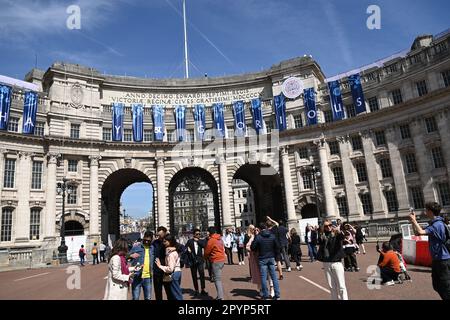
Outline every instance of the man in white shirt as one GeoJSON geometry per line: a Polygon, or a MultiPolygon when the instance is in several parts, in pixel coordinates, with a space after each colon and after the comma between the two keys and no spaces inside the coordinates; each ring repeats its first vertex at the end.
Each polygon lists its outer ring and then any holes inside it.
{"type": "Polygon", "coordinates": [[[105,255],[106,250],[106,246],[103,241],[102,241],[100,245],[100,256],[101,262],[106,262],[105,255]]]}

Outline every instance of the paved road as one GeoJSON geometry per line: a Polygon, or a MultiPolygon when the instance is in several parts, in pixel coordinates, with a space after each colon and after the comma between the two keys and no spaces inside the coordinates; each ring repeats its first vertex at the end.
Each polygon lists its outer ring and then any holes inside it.
{"type": "MultiPolygon", "coordinates": [[[[107,264],[100,265],[88,265],[80,269],[72,267],[72,269],[80,270],[81,280],[80,289],[68,289],[67,282],[73,287],[74,282],[67,266],[32,270],[0,272],[0,300],[6,299],[17,300],[21,299],[54,300],[99,300],[103,298],[107,272],[107,264]]],[[[346,281],[350,300],[401,300],[405,299],[422,300],[439,300],[439,296],[433,291],[431,284],[431,271],[426,268],[409,266],[409,271],[414,281],[389,287],[382,286],[377,289],[369,290],[366,279],[374,272],[367,272],[368,267],[376,263],[378,258],[374,244],[367,244],[367,255],[358,255],[358,262],[361,268],[361,272],[346,273],[346,281]]],[[[280,281],[282,300],[329,300],[330,296],[324,274],[320,262],[309,263],[304,255],[302,263],[304,267],[302,271],[284,272],[284,279],[280,281]]],[[[224,283],[225,299],[234,300],[256,300],[256,287],[249,282],[248,263],[242,266],[236,265],[224,267],[224,283]]],[[[192,282],[189,269],[184,269],[182,280],[183,295],[186,300],[193,300],[192,282]]],[[[211,296],[202,299],[211,299],[215,297],[214,285],[207,280],[207,290],[211,296]]],[[[302,247],[303,253],[307,253],[306,247],[302,247]]]]}

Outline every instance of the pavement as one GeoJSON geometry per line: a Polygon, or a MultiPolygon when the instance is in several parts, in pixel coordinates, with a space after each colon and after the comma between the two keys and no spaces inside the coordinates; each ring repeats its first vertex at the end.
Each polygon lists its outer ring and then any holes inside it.
{"type": "MultiPolygon", "coordinates": [[[[97,265],[88,264],[84,268],[77,265],[70,265],[48,268],[0,272],[0,300],[103,300],[107,274],[107,263],[97,265]]],[[[438,294],[432,289],[430,268],[414,266],[408,266],[408,271],[412,278],[412,282],[406,282],[392,286],[372,285],[378,254],[373,243],[366,243],[366,255],[361,254],[357,255],[358,263],[361,270],[357,272],[345,272],[349,300],[440,300],[438,294]]],[[[330,300],[329,290],[322,267],[322,262],[309,262],[306,255],[308,250],[303,245],[302,250],[304,255],[302,261],[303,269],[299,271],[295,270],[295,263],[291,264],[292,272],[283,271],[284,279],[280,280],[281,296],[282,300],[330,300]]],[[[225,265],[223,272],[224,295],[226,300],[258,300],[256,286],[251,283],[249,276],[248,257],[245,265],[225,265]]],[[[207,280],[205,285],[209,296],[197,298],[193,296],[193,287],[190,270],[185,268],[182,277],[183,296],[185,300],[214,299],[216,295],[214,284],[207,280]]],[[[235,254],[234,263],[238,261],[235,254]]]]}

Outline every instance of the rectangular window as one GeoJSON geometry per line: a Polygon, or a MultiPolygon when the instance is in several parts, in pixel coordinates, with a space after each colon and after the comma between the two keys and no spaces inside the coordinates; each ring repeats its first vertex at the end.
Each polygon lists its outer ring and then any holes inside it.
{"type": "Polygon", "coordinates": [[[110,128],[103,128],[103,140],[106,141],[111,141],[112,139],[112,129],[110,128]]]}
{"type": "Polygon", "coordinates": [[[303,182],[303,186],[305,190],[314,188],[313,187],[312,182],[312,178],[310,174],[308,173],[304,173],[302,174],[303,182]]]}
{"type": "Polygon", "coordinates": [[[365,182],[368,180],[367,175],[367,171],[365,163],[361,162],[359,162],[355,164],[355,168],[357,173],[359,183],[360,182],[365,182]]]}
{"type": "Polygon", "coordinates": [[[249,205],[245,204],[243,206],[243,212],[248,212],[248,206],[249,205]]]}
{"type": "Polygon", "coordinates": [[[339,197],[341,198],[337,198],[337,202],[339,213],[341,217],[348,216],[349,213],[347,201],[346,197],[339,197]]]}
{"type": "Polygon", "coordinates": [[[323,111],[325,123],[329,123],[333,122],[333,118],[332,111],[330,110],[325,110],[327,111],[323,111]]]}
{"type": "Polygon", "coordinates": [[[401,137],[403,140],[412,138],[411,137],[411,134],[409,124],[403,124],[405,125],[401,125],[400,128],[401,137]]]}
{"type": "Polygon", "coordinates": [[[392,168],[391,166],[390,159],[384,158],[382,159],[380,159],[380,168],[382,173],[382,177],[385,178],[393,177],[392,176],[392,168]]]}
{"type": "Polygon", "coordinates": [[[301,114],[294,116],[295,128],[302,128],[303,126],[303,122],[301,114]]]}
{"type": "Polygon", "coordinates": [[[70,185],[67,187],[71,190],[68,191],[70,191],[67,196],[67,204],[77,204],[77,186],[75,185],[70,185]]]}
{"type": "Polygon", "coordinates": [[[39,240],[40,236],[40,228],[41,220],[40,218],[41,214],[41,210],[36,208],[32,209],[31,208],[30,219],[30,240],[39,240]]]}
{"type": "Polygon", "coordinates": [[[343,185],[344,183],[344,177],[342,167],[335,167],[333,168],[332,169],[333,175],[334,177],[335,185],[343,185]]]}
{"type": "Polygon", "coordinates": [[[125,129],[124,132],[124,141],[127,142],[132,142],[133,140],[133,133],[132,129],[125,129]]]}
{"type": "Polygon", "coordinates": [[[76,160],[68,160],[68,172],[77,172],[78,161],[76,160]]]}
{"type": "Polygon", "coordinates": [[[445,167],[445,164],[444,159],[442,153],[441,147],[436,147],[432,149],[432,156],[433,160],[434,168],[440,168],[445,167]]]}
{"type": "Polygon", "coordinates": [[[387,204],[388,210],[388,212],[393,212],[398,211],[398,204],[396,195],[395,191],[391,191],[386,191],[384,192],[387,204]]]}
{"type": "Polygon", "coordinates": [[[380,109],[377,97],[371,97],[373,98],[369,98],[368,102],[369,104],[369,108],[371,112],[374,112],[379,110],[380,109]]]}
{"type": "Polygon", "coordinates": [[[16,160],[14,159],[6,159],[5,161],[4,180],[4,188],[14,188],[15,178],[15,168],[16,160]]]}
{"type": "Polygon", "coordinates": [[[386,141],[385,132],[383,131],[377,131],[375,132],[376,144],[378,146],[382,146],[386,145],[386,141]]]}
{"type": "Polygon", "coordinates": [[[153,141],[153,135],[152,130],[144,130],[144,137],[143,135],[144,142],[149,142],[153,141]]]}
{"type": "Polygon", "coordinates": [[[436,132],[438,130],[436,122],[434,117],[428,117],[430,118],[425,118],[425,121],[427,132],[428,133],[436,132]]]}
{"type": "Polygon", "coordinates": [[[331,155],[340,155],[339,141],[331,141],[329,142],[328,143],[331,155]]]}
{"type": "Polygon", "coordinates": [[[441,74],[443,78],[444,84],[445,87],[449,87],[450,85],[450,70],[448,70],[441,73],[441,74]]]}
{"type": "Polygon", "coordinates": [[[347,115],[347,119],[348,118],[356,117],[356,109],[354,105],[353,104],[351,105],[346,106],[347,115]]]}
{"type": "Polygon", "coordinates": [[[363,146],[361,136],[355,136],[351,137],[351,142],[353,151],[362,150],[363,148],[363,146]]]}
{"type": "Polygon", "coordinates": [[[415,173],[418,172],[418,171],[415,154],[413,153],[409,153],[405,155],[406,170],[407,174],[415,173]]]}
{"type": "Polygon", "coordinates": [[[37,136],[44,136],[44,131],[45,123],[43,122],[36,122],[35,130],[34,131],[34,135],[37,136]]]}
{"type": "Polygon", "coordinates": [[[13,132],[18,132],[18,126],[19,118],[14,117],[10,117],[9,119],[8,126],[8,131],[13,132]]]}
{"type": "Polygon", "coordinates": [[[242,194],[243,198],[247,198],[247,190],[242,190],[242,194]]]}
{"type": "Polygon", "coordinates": [[[303,147],[298,150],[298,152],[301,160],[302,159],[309,159],[308,148],[304,147],[303,147]]]}
{"type": "Polygon", "coordinates": [[[419,97],[421,97],[427,94],[428,94],[428,92],[427,85],[425,80],[424,80],[417,82],[416,85],[419,97]]]}
{"type": "Polygon", "coordinates": [[[13,210],[10,208],[3,208],[2,210],[1,223],[1,228],[0,241],[11,241],[12,231],[12,220],[13,222],[12,216],[13,210]]]}
{"type": "Polygon", "coordinates": [[[421,187],[411,187],[410,190],[411,197],[413,201],[413,204],[414,208],[419,209],[424,208],[424,196],[421,187]]]}
{"type": "Polygon", "coordinates": [[[450,188],[448,183],[441,183],[439,184],[438,184],[440,199],[441,205],[444,206],[449,206],[450,204],[450,188]]]}
{"type": "Polygon", "coordinates": [[[393,104],[395,105],[403,103],[403,101],[402,94],[400,89],[396,89],[391,92],[392,100],[393,100],[393,104]]]}
{"type": "Polygon", "coordinates": [[[369,215],[373,213],[373,209],[371,197],[369,192],[365,194],[361,194],[360,197],[363,209],[363,211],[364,215],[369,215]]]}
{"type": "Polygon", "coordinates": [[[39,161],[33,161],[32,166],[32,178],[31,189],[35,190],[39,190],[42,189],[42,178],[43,162],[39,161]]]}
{"type": "Polygon", "coordinates": [[[71,124],[70,133],[70,138],[77,139],[79,139],[80,135],[80,125],[78,124],[71,124]]]}

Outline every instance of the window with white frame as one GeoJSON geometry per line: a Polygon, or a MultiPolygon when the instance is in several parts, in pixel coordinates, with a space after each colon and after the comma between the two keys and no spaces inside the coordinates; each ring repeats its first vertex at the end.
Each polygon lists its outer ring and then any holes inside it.
{"type": "Polygon", "coordinates": [[[80,137],[80,125],[78,124],[71,124],[70,131],[70,138],[77,139],[81,138],[80,137]]]}
{"type": "Polygon", "coordinates": [[[378,130],[380,131],[376,131],[375,134],[376,145],[379,147],[380,146],[385,146],[386,144],[386,140],[385,131],[383,130],[378,130]]]}
{"type": "Polygon", "coordinates": [[[13,209],[11,208],[2,208],[1,224],[0,241],[4,242],[8,242],[11,241],[12,237],[12,233],[13,213],[13,209]]]}
{"type": "Polygon", "coordinates": [[[400,129],[401,137],[404,141],[406,139],[410,139],[411,137],[410,127],[409,124],[404,124],[400,126],[400,129]]]}
{"type": "Polygon", "coordinates": [[[15,117],[10,117],[8,123],[8,131],[13,132],[18,132],[18,126],[19,118],[15,117]]]}
{"type": "Polygon", "coordinates": [[[423,208],[424,208],[424,197],[423,193],[422,188],[418,186],[413,186],[415,187],[410,187],[410,193],[413,203],[414,208],[418,209],[423,208]]]}
{"type": "Polygon", "coordinates": [[[344,183],[344,177],[342,167],[333,167],[332,170],[334,178],[335,185],[343,185],[344,183]]]}
{"type": "Polygon", "coordinates": [[[313,184],[311,174],[306,172],[305,171],[302,175],[303,181],[303,186],[305,190],[314,188],[313,187],[313,184]]]}
{"type": "Polygon", "coordinates": [[[428,133],[436,132],[438,129],[435,118],[433,117],[427,117],[429,118],[425,118],[425,121],[427,132],[428,133]]]}
{"type": "Polygon", "coordinates": [[[370,112],[374,112],[379,110],[380,109],[378,99],[377,97],[372,97],[368,99],[368,101],[370,112]]]}
{"type": "Polygon", "coordinates": [[[77,172],[78,168],[78,160],[75,160],[71,159],[69,160],[68,161],[68,172],[77,172]]]}
{"type": "Polygon", "coordinates": [[[300,159],[309,159],[309,157],[308,148],[306,147],[302,147],[298,149],[298,152],[300,159]]]}
{"type": "Polygon", "coordinates": [[[355,165],[356,173],[357,171],[358,182],[365,182],[368,180],[367,173],[366,164],[363,162],[357,162],[355,165]]]}
{"type": "Polygon", "coordinates": [[[5,160],[4,177],[4,188],[14,188],[15,182],[15,170],[16,160],[14,159],[7,159],[5,160]]]}
{"type": "Polygon", "coordinates": [[[44,136],[44,132],[45,124],[44,122],[40,122],[38,121],[35,126],[34,133],[35,136],[44,136]]]}
{"type": "Polygon", "coordinates": [[[341,217],[348,216],[349,213],[347,199],[344,195],[344,197],[340,197],[335,200],[337,200],[337,204],[339,212],[339,214],[341,217]]]}
{"type": "Polygon", "coordinates": [[[418,172],[417,164],[415,154],[413,153],[409,153],[405,154],[406,173],[409,174],[418,172]]]}
{"type": "Polygon", "coordinates": [[[435,168],[440,168],[445,167],[445,164],[443,156],[441,147],[436,147],[431,150],[432,152],[432,156],[434,167],[435,168]]]}
{"type": "Polygon", "coordinates": [[[301,114],[297,115],[294,115],[295,128],[302,128],[303,126],[303,122],[301,114]]]}
{"type": "Polygon", "coordinates": [[[390,159],[386,158],[382,158],[379,162],[382,175],[383,178],[387,178],[392,177],[392,169],[390,159]]]}
{"type": "Polygon", "coordinates": [[[363,147],[362,140],[361,136],[357,135],[358,136],[352,136],[351,138],[351,142],[353,151],[363,150],[363,147]]]}
{"type": "Polygon", "coordinates": [[[340,153],[339,142],[335,140],[333,141],[329,141],[328,143],[331,155],[340,155],[340,153]]]}
{"type": "Polygon", "coordinates": [[[39,240],[40,236],[41,216],[41,209],[37,208],[32,208],[30,212],[30,240],[39,240]]]}
{"type": "Polygon", "coordinates": [[[418,82],[417,81],[416,85],[419,97],[421,97],[427,94],[428,94],[428,90],[427,85],[425,80],[422,80],[418,82]]]}
{"type": "Polygon", "coordinates": [[[448,181],[447,183],[439,183],[438,185],[440,200],[442,206],[449,206],[450,204],[450,189],[448,181]]]}
{"type": "Polygon", "coordinates": [[[403,99],[402,94],[400,89],[396,89],[391,92],[391,93],[393,104],[395,105],[403,103],[403,99]]]}
{"type": "Polygon", "coordinates": [[[102,129],[103,131],[103,140],[106,141],[111,141],[112,139],[112,128],[104,128],[102,129]]]}
{"type": "Polygon", "coordinates": [[[360,194],[360,198],[363,209],[364,216],[365,215],[369,215],[373,213],[373,207],[370,193],[363,193],[365,194],[360,194]]]}
{"type": "Polygon", "coordinates": [[[73,204],[73,205],[77,204],[77,192],[78,186],[74,184],[69,184],[68,187],[70,189],[67,195],[67,204],[73,204]]]}
{"type": "Polygon", "coordinates": [[[388,212],[394,212],[398,210],[398,204],[396,194],[394,190],[389,190],[391,191],[386,191],[384,192],[388,209],[388,212]]]}
{"type": "Polygon", "coordinates": [[[35,190],[39,190],[42,189],[42,180],[43,162],[41,161],[33,161],[32,166],[32,176],[31,189],[35,190]]]}

